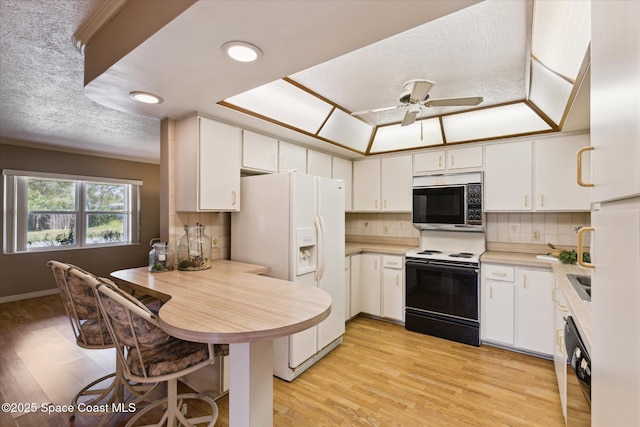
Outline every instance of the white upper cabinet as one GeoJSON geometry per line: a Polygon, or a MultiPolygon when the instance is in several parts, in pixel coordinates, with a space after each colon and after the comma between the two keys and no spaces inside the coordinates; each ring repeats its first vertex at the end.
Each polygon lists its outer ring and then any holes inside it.
{"type": "MultiPolygon", "coordinates": [[[[589,134],[582,134],[537,140],[534,144],[535,160],[534,165],[535,173],[534,186],[535,192],[534,209],[538,211],[590,211],[590,189],[578,185],[576,180],[577,172],[576,154],[580,148],[589,146],[589,134]]],[[[590,180],[589,168],[584,168],[583,173],[583,179],[590,180]]],[[[589,165],[589,151],[582,155],[584,163],[589,165]]]]}
{"type": "Polygon", "coordinates": [[[381,167],[381,198],[382,202],[381,207],[381,211],[410,212],[412,207],[412,155],[403,155],[399,156],[383,157],[381,167]]]}
{"type": "Polygon", "coordinates": [[[361,160],[353,162],[353,210],[377,212],[383,211],[394,212],[410,212],[412,200],[412,155],[403,155],[361,160]]]}
{"type": "Polygon", "coordinates": [[[332,179],[342,179],[345,183],[345,211],[350,212],[352,209],[352,186],[353,182],[352,175],[352,161],[337,157],[334,156],[332,160],[332,179]]]}
{"type": "Polygon", "coordinates": [[[380,211],[381,177],[381,165],[379,157],[374,159],[366,159],[353,162],[353,211],[380,211]]]}
{"type": "Polygon", "coordinates": [[[331,178],[332,174],[332,157],[331,155],[313,150],[308,150],[307,155],[307,173],[311,175],[322,177],[331,178]]]}
{"type": "Polygon", "coordinates": [[[438,171],[444,171],[446,167],[446,154],[445,150],[437,150],[414,154],[414,175],[425,174],[438,171]]]}
{"type": "Polygon", "coordinates": [[[240,175],[242,151],[242,130],[238,128],[203,117],[193,116],[178,122],[176,134],[178,148],[177,152],[176,173],[176,210],[192,212],[203,211],[238,211],[240,207],[240,175]]]}
{"type": "Polygon", "coordinates": [[[481,146],[470,147],[431,151],[416,154],[413,156],[414,166],[414,175],[426,174],[440,171],[473,168],[481,168],[483,164],[483,150],[481,146]]]}
{"type": "Polygon", "coordinates": [[[279,151],[278,168],[279,172],[294,171],[302,173],[307,173],[307,149],[303,147],[283,141],[279,141],[279,151]]]}
{"type": "Polygon", "coordinates": [[[484,203],[485,211],[526,211],[532,209],[532,141],[512,142],[485,146],[484,203]]]}
{"type": "Polygon", "coordinates": [[[243,168],[269,172],[277,172],[278,168],[278,140],[274,138],[249,131],[243,129],[243,141],[242,164],[243,168]]]}
{"type": "Polygon", "coordinates": [[[459,148],[453,149],[448,149],[446,153],[447,161],[447,169],[451,170],[454,169],[481,168],[483,164],[483,148],[479,145],[474,147],[459,148]]]}

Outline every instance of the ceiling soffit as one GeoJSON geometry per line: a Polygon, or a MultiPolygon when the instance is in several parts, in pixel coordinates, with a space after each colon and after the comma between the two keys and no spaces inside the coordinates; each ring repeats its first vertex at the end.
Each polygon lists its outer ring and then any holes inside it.
{"type": "MultiPolygon", "coordinates": [[[[567,116],[588,65],[588,9],[558,2],[550,7],[548,2],[537,2],[545,6],[536,12],[538,18],[532,26],[531,4],[527,2],[483,2],[300,72],[280,81],[289,83],[324,100],[329,110],[327,117],[317,117],[317,131],[302,130],[307,134],[363,154],[371,154],[419,148],[442,144],[470,142],[559,131],[567,116]],[[442,79],[444,85],[436,84],[429,95],[431,99],[449,97],[484,96],[482,107],[464,111],[462,107],[431,107],[420,110],[419,125],[403,127],[399,124],[406,108],[368,114],[360,118],[351,118],[351,127],[344,123],[342,135],[335,132],[328,138],[322,135],[323,126],[338,114],[370,108],[397,105],[399,94],[404,82],[415,76],[442,79]],[[365,151],[359,139],[348,136],[350,128],[370,124],[370,140],[365,151]],[[530,36],[536,34],[546,34],[537,51],[541,58],[529,57],[530,36]],[[560,73],[573,66],[569,77],[560,73]],[[562,58],[572,57],[572,64],[563,63],[562,58]],[[539,59],[547,58],[548,67],[539,59]]],[[[251,106],[260,99],[260,118],[291,128],[291,121],[281,117],[275,121],[269,114],[269,101],[274,105],[282,100],[278,96],[260,98],[259,92],[271,85],[267,85],[227,99],[218,104],[250,115],[255,113],[251,106]]]]}

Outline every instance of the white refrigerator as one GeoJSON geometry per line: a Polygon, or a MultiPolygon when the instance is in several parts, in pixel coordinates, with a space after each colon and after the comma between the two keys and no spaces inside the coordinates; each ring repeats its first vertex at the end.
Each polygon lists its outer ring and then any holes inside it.
{"type": "Polygon", "coordinates": [[[345,294],[344,259],[345,254],[344,245],[345,232],[344,181],[319,177],[293,172],[242,177],[241,182],[241,211],[231,214],[231,260],[265,265],[269,267],[268,276],[319,287],[329,293],[333,301],[329,317],[316,326],[290,336],[274,339],[274,375],[290,382],[341,343],[345,328],[344,314],[345,294]]]}

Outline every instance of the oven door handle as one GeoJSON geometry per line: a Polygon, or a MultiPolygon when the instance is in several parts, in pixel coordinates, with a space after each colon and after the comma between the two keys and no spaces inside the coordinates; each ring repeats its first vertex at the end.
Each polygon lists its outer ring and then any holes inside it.
{"type": "Polygon", "coordinates": [[[449,271],[453,271],[461,273],[470,274],[478,274],[478,268],[474,267],[463,267],[443,264],[427,263],[418,262],[412,261],[405,261],[405,267],[413,267],[425,270],[449,271]]]}

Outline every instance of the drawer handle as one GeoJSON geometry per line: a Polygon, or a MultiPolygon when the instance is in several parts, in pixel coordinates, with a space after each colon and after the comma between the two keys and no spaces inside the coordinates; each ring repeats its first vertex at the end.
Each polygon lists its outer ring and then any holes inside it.
{"type": "Polygon", "coordinates": [[[389,261],[388,260],[387,264],[392,265],[397,265],[398,263],[394,261],[395,262],[389,261]]]}
{"type": "Polygon", "coordinates": [[[505,277],[508,275],[504,272],[492,272],[491,274],[494,276],[501,277],[505,277]]]}
{"type": "Polygon", "coordinates": [[[236,196],[236,192],[234,191],[232,191],[232,205],[236,205],[237,200],[236,196]]]}

